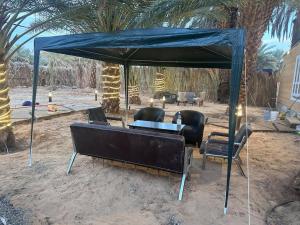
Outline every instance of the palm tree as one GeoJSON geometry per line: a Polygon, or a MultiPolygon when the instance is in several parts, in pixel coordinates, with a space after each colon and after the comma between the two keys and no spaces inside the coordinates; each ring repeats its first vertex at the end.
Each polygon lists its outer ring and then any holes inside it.
{"type": "Polygon", "coordinates": [[[140,66],[134,66],[130,68],[129,84],[128,88],[129,100],[129,104],[134,104],[139,105],[141,104],[141,100],[139,95],[140,91],[139,84],[141,68],[140,66]]]}
{"type": "Polygon", "coordinates": [[[35,26],[26,27],[23,32],[17,32],[18,28],[22,27],[22,23],[28,18],[46,9],[44,1],[27,0],[19,1],[5,0],[1,0],[0,3],[0,69],[0,143],[5,145],[14,145],[14,137],[11,125],[12,125],[11,117],[10,100],[8,94],[9,89],[7,79],[8,81],[8,64],[10,60],[17,51],[25,44],[33,38],[45,30],[42,30],[29,36],[26,36],[31,32],[48,22],[46,20],[34,25],[35,26]]]}
{"type": "Polygon", "coordinates": [[[292,36],[291,47],[295,46],[300,40],[300,6],[297,10],[296,15],[296,17],[293,22],[293,29],[292,36]]]}
{"type": "Polygon", "coordinates": [[[270,23],[271,33],[273,37],[275,36],[280,39],[288,38],[292,36],[291,46],[293,47],[300,39],[300,1],[296,0],[284,0],[286,1],[282,1],[280,5],[275,9],[270,23]]]}
{"type": "MultiPolygon", "coordinates": [[[[53,1],[45,0],[0,0],[0,75],[0,144],[9,145],[14,145],[14,137],[11,125],[12,125],[10,104],[10,100],[8,94],[9,89],[7,81],[8,79],[8,65],[13,56],[27,43],[35,37],[48,29],[51,25],[55,25],[56,19],[58,18],[59,14],[52,16],[54,8],[50,7],[49,3],[54,4],[53,1]],[[32,21],[35,16],[39,17],[37,21],[33,21],[29,26],[23,26],[24,22],[32,21]],[[44,18],[41,14],[45,12],[50,16],[44,18]],[[20,32],[20,27],[23,30],[20,32]]],[[[63,1],[57,0],[54,2],[58,5],[64,6],[65,4],[63,1]]],[[[74,10],[79,10],[80,8],[73,7],[74,10]]],[[[64,13],[70,13],[71,11],[62,12],[64,13]]],[[[70,4],[68,4],[69,8],[71,9],[70,4]]]]}
{"type": "Polygon", "coordinates": [[[284,52],[283,50],[274,49],[275,46],[271,45],[263,44],[260,48],[258,53],[257,62],[257,69],[258,71],[262,71],[264,69],[273,69],[271,70],[277,72],[280,68],[282,63],[282,59],[284,52]]]}

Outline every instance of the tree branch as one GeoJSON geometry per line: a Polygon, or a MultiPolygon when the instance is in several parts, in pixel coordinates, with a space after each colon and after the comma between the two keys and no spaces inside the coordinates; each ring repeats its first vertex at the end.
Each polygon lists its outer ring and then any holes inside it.
{"type": "Polygon", "coordinates": [[[29,38],[25,41],[23,42],[14,49],[4,60],[6,62],[8,62],[17,51],[23,46],[31,40],[47,30],[48,28],[45,29],[35,34],[29,38]]]}

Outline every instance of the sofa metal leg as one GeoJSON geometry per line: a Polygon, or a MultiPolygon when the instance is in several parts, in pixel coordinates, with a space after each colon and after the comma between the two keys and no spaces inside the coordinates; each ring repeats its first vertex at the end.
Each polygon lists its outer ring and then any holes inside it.
{"type": "Polygon", "coordinates": [[[69,174],[75,159],[77,154],[78,153],[74,151],[72,154],[68,167],[67,172],[67,176],[69,174]]]}
{"type": "Polygon", "coordinates": [[[203,158],[202,169],[204,170],[206,166],[206,160],[207,158],[205,153],[204,151],[203,158]]]}
{"type": "Polygon", "coordinates": [[[182,199],[184,188],[186,176],[186,174],[183,174],[180,187],[178,199],[180,202],[182,199]]]}

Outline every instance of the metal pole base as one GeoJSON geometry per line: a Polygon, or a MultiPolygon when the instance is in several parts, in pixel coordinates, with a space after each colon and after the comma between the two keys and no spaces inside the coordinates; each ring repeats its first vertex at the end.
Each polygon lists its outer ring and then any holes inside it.
{"type": "Polygon", "coordinates": [[[71,157],[67,171],[67,176],[69,174],[75,159],[76,158],[77,152],[73,152],[71,157]]]}
{"type": "Polygon", "coordinates": [[[184,188],[186,176],[186,174],[183,174],[181,182],[179,194],[178,199],[180,202],[182,199],[184,188]]]}

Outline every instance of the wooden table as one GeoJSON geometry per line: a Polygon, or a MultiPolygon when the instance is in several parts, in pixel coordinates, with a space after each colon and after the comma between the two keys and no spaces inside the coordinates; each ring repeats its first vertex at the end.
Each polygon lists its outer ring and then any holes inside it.
{"type": "Polygon", "coordinates": [[[129,128],[138,129],[148,130],[152,130],[161,132],[170,133],[179,134],[185,125],[184,124],[180,125],[169,123],[159,122],[145,121],[141,120],[137,120],[133,122],[129,124],[128,123],[129,128]]]}

